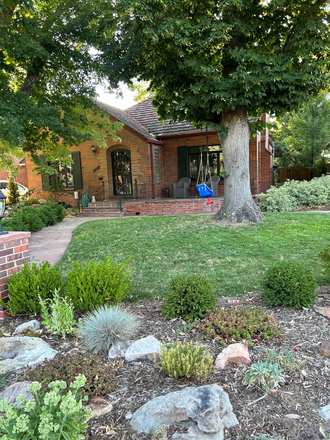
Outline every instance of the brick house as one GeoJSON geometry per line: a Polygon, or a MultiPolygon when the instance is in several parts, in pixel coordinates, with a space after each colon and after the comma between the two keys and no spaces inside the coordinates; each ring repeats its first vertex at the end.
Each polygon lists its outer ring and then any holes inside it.
{"type": "MultiPolygon", "coordinates": [[[[19,167],[19,171],[18,172],[15,176],[16,180],[16,182],[21,184],[27,187],[27,175],[25,163],[25,158],[20,159],[15,157],[14,158],[14,166],[19,167]]],[[[4,170],[0,170],[0,180],[8,180],[9,174],[8,172],[4,170]]]]}
{"type": "MultiPolygon", "coordinates": [[[[206,136],[205,129],[201,132],[185,122],[160,124],[156,111],[151,104],[151,97],[124,111],[95,100],[95,103],[100,109],[109,114],[110,120],[123,122],[124,126],[119,134],[121,142],[116,142],[111,138],[107,138],[107,148],[101,148],[91,142],[87,142],[71,150],[73,165],[60,170],[61,177],[67,189],[60,200],[75,205],[74,192],[78,192],[80,197],[86,191],[98,201],[112,199],[120,193],[127,200],[134,200],[135,206],[127,209],[126,213],[162,213],[168,210],[156,210],[145,212],[141,206],[141,200],[157,203],[173,200],[173,183],[186,176],[191,177],[191,185],[189,189],[190,200],[182,212],[203,212],[200,207],[205,200],[199,198],[195,188],[200,156],[201,144],[203,148],[203,154],[206,154],[206,136]]],[[[252,193],[255,195],[268,189],[272,183],[273,155],[267,129],[250,140],[250,173],[252,193]]],[[[223,162],[221,146],[216,132],[208,131],[208,142],[210,156],[211,174],[218,174],[223,168],[223,162]]],[[[33,170],[33,164],[27,156],[26,163],[28,187],[36,190],[34,197],[47,198],[47,179],[37,175],[33,170]]],[[[219,182],[219,196],[223,195],[223,182],[219,182]]],[[[213,210],[219,209],[221,197],[213,206],[213,210]]]]}

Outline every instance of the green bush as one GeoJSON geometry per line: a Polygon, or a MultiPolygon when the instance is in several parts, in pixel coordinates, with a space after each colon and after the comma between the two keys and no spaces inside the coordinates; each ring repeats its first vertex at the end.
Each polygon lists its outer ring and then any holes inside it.
{"type": "MultiPolygon", "coordinates": [[[[49,205],[53,210],[55,214],[57,219],[56,221],[59,222],[63,221],[63,220],[66,216],[66,211],[64,207],[58,203],[56,202],[50,202],[46,204],[49,205]]],[[[43,206],[45,206],[44,204],[43,206]]]]}
{"type": "Polygon", "coordinates": [[[217,297],[210,284],[204,276],[200,275],[190,275],[179,274],[172,278],[164,296],[164,305],[162,309],[162,312],[166,317],[171,318],[181,317],[187,321],[192,322],[198,319],[202,319],[208,311],[215,308],[217,301],[217,297]]]}
{"type": "Polygon", "coordinates": [[[264,278],[262,296],[267,305],[273,306],[276,305],[299,308],[312,306],[317,298],[315,291],[317,286],[314,276],[309,268],[302,264],[289,261],[282,261],[277,263],[267,270],[264,278]]]}
{"type": "Polygon", "coordinates": [[[326,248],[318,253],[322,261],[322,263],[325,268],[330,275],[330,245],[326,245],[326,248]]]}
{"type": "Polygon", "coordinates": [[[112,262],[112,258],[108,257],[101,261],[87,261],[85,265],[79,260],[78,262],[72,262],[73,270],[68,272],[68,282],[67,295],[73,304],[74,308],[82,312],[86,312],[94,309],[101,305],[108,304],[118,304],[124,299],[130,287],[128,277],[129,273],[127,267],[130,260],[117,264],[112,262]]]}
{"type": "Polygon", "coordinates": [[[9,194],[7,200],[8,205],[14,205],[18,203],[20,198],[18,187],[17,183],[15,181],[12,173],[9,173],[8,182],[8,188],[9,194]]]}
{"type": "Polygon", "coordinates": [[[39,207],[35,208],[41,217],[45,226],[51,226],[57,223],[58,220],[57,215],[51,204],[47,203],[47,204],[42,205],[39,207]]]}
{"type": "Polygon", "coordinates": [[[55,290],[53,299],[42,299],[39,295],[39,299],[41,310],[41,316],[44,320],[42,323],[46,328],[52,335],[60,335],[64,337],[68,334],[72,334],[75,330],[74,325],[75,327],[76,322],[74,319],[74,313],[73,308],[70,302],[63,297],[60,297],[59,293],[55,290]]]}
{"type": "Polygon", "coordinates": [[[81,433],[86,431],[87,421],[93,414],[87,407],[83,405],[81,397],[78,391],[86,381],[86,376],[79,374],[75,380],[71,385],[72,390],[69,390],[65,395],[60,392],[67,387],[65,381],[56,381],[49,384],[50,391],[44,394],[40,393],[41,385],[38,381],[27,386],[37,397],[25,402],[22,396],[18,397],[17,402],[21,402],[16,408],[10,405],[7,399],[0,401],[0,413],[3,413],[0,419],[0,432],[2,440],[28,440],[32,439],[47,440],[72,440],[83,439],[86,437],[81,433]]]}
{"type": "Polygon", "coordinates": [[[262,362],[258,362],[250,367],[250,372],[245,375],[243,382],[243,384],[247,385],[251,385],[261,387],[265,392],[269,393],[271,389],[276,389],[279,383],[284,381],[284,376],[278,364],[271,364],[268,362],[260,363],[262,362]]]}
{"type": "Polygon", "coordinates": [[[160,356],[160,364],[158,364],[155,357],[156,366],[166,374],[174,378],[187,377],[193,377],[200,380],[205,380],[211,372],[213,367],[213,358],[208,348],[200,344],[186,341],[181,342],[177,340],[175,344],[173,342],[162,345],[160,356]]]}
{"type": "Polygon", "coordinates": [[[268,340],[280,333],[272,322],[271,315],[260,308],[248,308],[237,307],[233,308],[219,309],[209,312],[204,322],[200,327],[201,331],[206,334],[208,338],[214,338],[222,344],[226,343],[230,343],[238,341],[246,341],[247,346],[255,343],[259,343],[264,339],[268,340]]]}
{"type": "Polygon", "coordinates": [[[41,310],[41,306],[39,302],[39,296],[43,299],[52,298],[54,295],[55,291],[61,291],[63,288],[63,283],[60,272],[53,268],[51,266],[49,262],[45,261],[39,265],[35,263],[29,264],[25,262],[21,268],[20,272],[14,273],[7,281],[9,294],[8,292],[9,301],[5,304],[0,298],[0,305],[6,307],[11,314],[24,313],[39,314],[41,310]]]}
{"type": "Polygon", "coordinates": [[[137,332],[140,326],[136,317],[132,314],[117,306],[101,306],[96,310],[95,310],[82,320],[78,332],[81,339],[81,345],[89,351],[93,353],[107,353],[111,346],[119,342],[131,339],[137,332]]]}
{"type": "Polygon", "coordinates": [[[43,393],[47,392],[49,383],[58,380],[64,380],[67,385],[74,381],[78,373],[83,374],[86,378],[85,384],[81,387],[80,392],[82,396],[90,399],[95,396],[105,395],[115,390],[114,378],[115,374],[112,366],[103,362],[98,356],[87,353],[78,352],[74,354],[63,353],[58,355],[52,360],[47,360],[41,364],[29,368],[19,380],[40,382],[42,386],[41,391],[43,393]]]}
{"type": "Polygon", "coordinates": [[[261,209],[273,212],[287,212],[295,209],[298,207],[305,206],[330,205],[330,175],[325,175],[321,177],[312,179],[311,181],[299,181],[291,180],[287,181],[278,188],[272,187],[264,194],[259,194],[259,205],[261,209]]]}

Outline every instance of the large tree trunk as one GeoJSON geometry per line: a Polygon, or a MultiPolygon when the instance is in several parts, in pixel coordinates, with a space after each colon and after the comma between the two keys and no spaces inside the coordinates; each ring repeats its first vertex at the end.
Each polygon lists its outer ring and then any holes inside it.
{"type": "Polygon", "coordinates": [[[250,129],[248,121],[247,110],[245,106],[237,106],[235,110],[227,111],[222,111],[221,121],[224,126],[228,128],[228,136],[220,139],[223,153],[225,171],[230,175],[224,179],[224,202],[222,207],[216,215],[217,219],[224,223],[234,223],[261,222],[264,218],[260,209],[253,200],[250,187],[249,160],[249,149],[250,129]]]}

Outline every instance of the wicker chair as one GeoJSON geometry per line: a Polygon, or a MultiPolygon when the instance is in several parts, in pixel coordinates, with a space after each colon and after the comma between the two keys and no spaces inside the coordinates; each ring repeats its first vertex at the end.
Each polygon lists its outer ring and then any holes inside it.
{"type": "Polygon", "coordinates": [[[220,180],[220,177],[217,175],[213,175],[206,183],[206,184],[209,188],[213,190],[213,193],[215,197],[217,197],[219,196],[218,192],[218,188],[220,180]],[[212,180],[212,186],[211,183],[211,178],[212,180]]]}
{"type": "Polygon", "coordinates": [[[191,181],[192,180],[188,177],[183,177],[185,178],[181,178],[178,183],[174,183],[173,186],[174,198],[189,197],[189,189],[191,181]]]}

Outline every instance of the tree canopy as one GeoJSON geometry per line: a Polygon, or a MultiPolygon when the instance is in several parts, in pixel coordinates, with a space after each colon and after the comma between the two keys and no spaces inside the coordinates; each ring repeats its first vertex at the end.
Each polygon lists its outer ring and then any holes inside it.
{"type": "Polygon", "coordinates": [[[247,121],[247,115],[254,116],[264,113],[279,114],[293,109],[328,85],[329,55],[329,14],[325,0],[157,0],[116,0],[116,13],[119,18],[112,39],[103,50],[108,59],[107,70],[111,84],[114,88],[120,79],[130,83],[133,77],[149,82],[154,94],[153,103],[162,119],[177,121],[186,120],[199,126],[203,124],[216,129],[222,143],[226,170],[230,175],[225,181],[225,201],[219,217],[226,222],[230,218],[234,221],[259,221],[261,216],[252,214],[251,195],[246,187],[249,173],[244,164],[248,158],[246,151],[248,140],[246,132],[239,134],[240,121],[247,121]],[[235,158],[244,155],[244,160],[235,166],[235,158]],[[231,215],[234,211],[245,211],[243,216],[231,215]],[[235,201],[231,205],[226,194],[235,201]],[[229,191],[235,187],[235,194],[229,191]],[[246,206],[248,198],[250,206],[246,206]]]}
{"type": "Polygon", "coordinates": [[[325,154],[329,153],[330,149],[330,102],[325,95],[321,95],[303,104],[299,110],[290,113],[286,113],[282,119],[278,122],[278,126],[274,133],[275,148],[281,150],[281,157],[276,159],[278,166],[299,166],[316,171],[317,174],[324,172],[325,154]]]}
{"type": "MultiPolygon", "coordinates": [[[[106,38],[102,28],[107,9],[107,1],[101,0],[0,0],[0,168],[9,168],[12,164],[12,154],[19,156],[27,152],[31,153],[33,159],[38,163],[37,150],[41,151],[49,157],[55,157],[63,162],[70,160],[67,148],[90,138],[101,144],[107,135],[113,135],[122,125],[109,123],[109,117],[94,107],[92,100],[95,96],[95,85],[104,78],[102,58],[97,49],[99,41],[106,38]]],[[[111,15],[107,20],[107,27],[111,26],[111,15]]]]}

